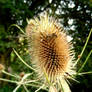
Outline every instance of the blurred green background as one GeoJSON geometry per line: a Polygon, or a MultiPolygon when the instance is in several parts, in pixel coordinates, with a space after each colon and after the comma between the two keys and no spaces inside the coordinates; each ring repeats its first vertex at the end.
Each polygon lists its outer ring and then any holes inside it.
{"type": "MultiPolygon", "coordinates": [[[[42,12],[46,10],[48,10],[49,14],[51,15],[60,21],[61,25],[63,26],[66,31],[66,33],[70,35],[73,43],[76,56],[76,60],[77,58],[77,57],[81,52],[91,28],[92,28],[92,0],[0,0],[0,63],[4,65],[7,71],[11,73],[19,74],[22,72],[33,72],[25,66],[14,53],[12,48],[15,48],[17,51],[25,61],[26,62],[30,65],[31,65],[29,55],[27,51],[27,43],[26,38],[17,27],[11,27],[9,30],[10,25],[15,24],[19,25],[24,31],[27,24],[27,23],[26,19],[30,19],[36,16],[42,12]]],[[[92,92],[92,74],[86,74],[88,75],[77,76],[77,80],[81,83],[71,82],[71,83],[70,87],[72,91],[73,92],[88,92],[90,89],[92,92]]],[[[86,49],[80,61],[78,62],[77,69],[78,70],[81,66],[85,60],[87,56],[92,48],[92,34],[91,37],[89,41],[86,49]]],[[[12,92],[12,91],[16,86],[17,85],[1,81],[0,82],[0,92],[12,92]]],[[[92,71],[92,55],[91,55],[82,71],[83,72],[85,72],[92,71]]],[[[1,77],[13,80],[12,79],[11,77],[0,74],[0,78],[1,77]]],[[[29,87],[30,92],[35,92],[33,91],[37,88],[33,87],[29,87]]],[[[25,92],[22,87],[17,91],[20,92],[25,92]]],[[[42,92],[46,92],[44,91],[39,91],[42,92]]]]}

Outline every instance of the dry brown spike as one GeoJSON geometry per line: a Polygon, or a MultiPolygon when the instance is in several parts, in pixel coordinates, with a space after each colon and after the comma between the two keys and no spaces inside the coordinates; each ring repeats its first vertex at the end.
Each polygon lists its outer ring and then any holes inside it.
{"type": "Polygon", "coordinates": [[[39,16],[39,18],[35,18],[30,20],[26,28],[26,32],[28,40],[29,45],[29,49],[31,53],[32,60],[31,60],[34,65],[35,63],[35,65],[37,69],[37,73],[38,71],[39,75],[44,76],[44,68],[46,72],[50,81],[53,81],[59,78],[60,77],[64,77],[67,71],[70,74],[74,72],[72,68],[73,61],[71,60],[73,60],[73,56],[71,56],[71,46],[67,40],[67,37],[65,32],[61,26],[57,23],[57,21],[50,17],[45,13],[45,14],[39,16]]]}

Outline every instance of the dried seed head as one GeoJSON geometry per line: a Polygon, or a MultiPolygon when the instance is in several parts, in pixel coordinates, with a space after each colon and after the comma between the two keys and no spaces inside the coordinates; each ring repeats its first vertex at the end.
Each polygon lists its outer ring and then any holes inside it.
{"type": "Polygon", "coordinates": [[[21,72],[20,75],[21,78],[24,77],[25,73],[23,72],[21,72]]]}
{"type": "Polygon", "coordinates": [[[66,34],[63,29],[57,22],[57,21],[50,17],[46,14],[41,16],[39,17],[41,18],[35,18],[30,20],[28,26],[26,28],[26,32],[28,37],[29,45],[29,49],[31,50],[32,62],[36,65],[38,72],[40,75],[44,75],[44,68],[46,72],[48,76],[48,77],[51,81],[55,80],[61,76],[65,76],[63,75],[67,72],[70,72],[69,74],[71,73],[72,69],[71,68],[73,56],[72,58],[71,53],[72,51],[70,50],[71,46],[69,43],[68,43],[66,34]]]}
{"type": "Polygon", "coordinates": [[[78,55],[78,59],[79,58],[82,56],[78,55]]]}
{"type": "Polygon", "coordinates": [[[3,65],[1,63],[0,65],[0,71],[1,71],[5,69],[3,65]]]}

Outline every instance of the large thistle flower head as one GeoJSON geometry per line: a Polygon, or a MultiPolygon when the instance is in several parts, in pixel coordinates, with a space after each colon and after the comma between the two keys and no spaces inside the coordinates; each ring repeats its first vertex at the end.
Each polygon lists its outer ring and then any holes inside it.
{"type": "Polygon", "coordinates": [[[73,73],[72,65],[73,63],[73,57],[71,48],[71,44],[67,41],[67,37],[65,32],[61,26],[56,22],[58,21],[53,18],[48,16],[47,13],[43,13],[45,14],[38,16],[40,17],[35,17],[35,18],[30,20],[26,28],[26,31],[28,39],[30,52],[32,60],[31,60],[34,65],[36,65],[37,71],[42,78],[45,78],[44,75],[45,77],[44,73],[46,73],[50,81],[58,80],[58,78],[63,78],[65,75],[73,73]]]}

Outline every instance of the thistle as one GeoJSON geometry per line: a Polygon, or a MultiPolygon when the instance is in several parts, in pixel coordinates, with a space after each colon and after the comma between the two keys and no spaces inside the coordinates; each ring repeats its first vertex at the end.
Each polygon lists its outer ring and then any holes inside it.
{"type": "Polygon", "coordinates": [[[31,60],[33,64],[34,64],[37,69],[37,71],[42,78],[44,78],[44,73],[45,71],[47,75],[49,80],[53,83],[54,82],[58,80],[59,79],[63,79],[67,77],[68,75],[72,75],[73,72],[74,74],[73,66],[72,68],[73,62],[73,51],[71,49],[72,45],[67,41],[67,36],[64,30],[57,22],[58,21],[51,17],[49,17],[46,13],[43,15],[41,15],[37,18],[31,19],[28,23],[27,27],[26,28],[26,33],[28,38],[29,48],[29,49],[31,56],[32,59],[31,60]]]}

